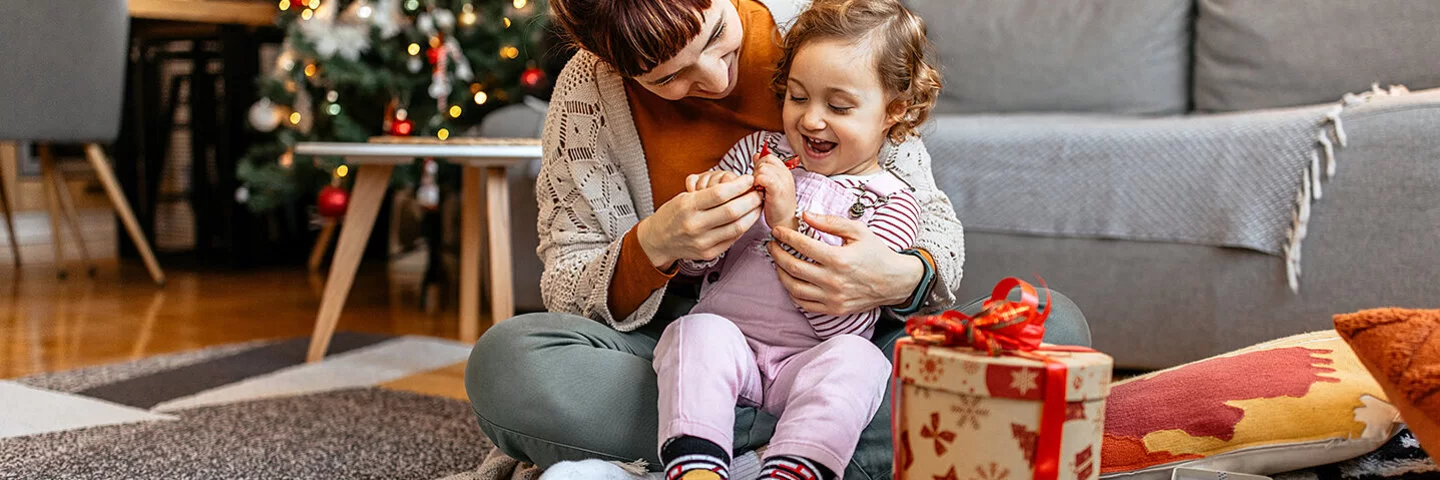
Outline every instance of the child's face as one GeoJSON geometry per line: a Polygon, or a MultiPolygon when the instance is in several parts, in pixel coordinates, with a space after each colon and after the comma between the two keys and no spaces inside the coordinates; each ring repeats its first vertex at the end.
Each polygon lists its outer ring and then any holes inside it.
{"type": "Polygon", "coordinates": [[[853,42],[842,39],[822,39],[809,42],[799,48],[792,59],[783,109],[784,130],[793,150],[799,154],[802,164],[807,170],[824,175],[871,173],[878,168],[877,157],[890,127],[897,122],[886,110],[893,96],[882,87],[869,41],[853,42]]]}

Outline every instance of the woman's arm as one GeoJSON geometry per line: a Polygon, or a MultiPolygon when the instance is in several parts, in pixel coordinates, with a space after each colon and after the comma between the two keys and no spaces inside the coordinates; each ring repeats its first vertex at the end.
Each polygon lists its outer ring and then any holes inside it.
{"type": "MultiPolygon", "coordinates": [[[[620,330],[632,329],[648,321],[661,296],[653,294],[618,318],[611,309],[609,289],[615,278],[627,226],[608,226],[601,223],[615,218],[601,218],[581,191],[581,180],[593,186],[603,186],[611,182],[623,183],[623,178],[606,179],[576,179],[573,172],[614,170],[594,167],[609,164],[609,142],[596,76],[600,74],[598,59],[582,51],[574,57],[558,77],[542,135],[543,163],[535,188],[539,212],[537,227],[539,242],[537,252],[544,266],[541,278],[541,293],[548,311],[576,314],[604,322],[620,330]]],[[[630,195],[621,192],[609,200],[617,204],[632,202],[630,195]]]]}
{"type": "Polygon", "coordinates": [[[913,136],[901,145],[892,147],[885,159],[890,169],[915,188],[914,195],[920,205],[920,228],[914,246],[928,251],[934,259],[936,271],[933,287],[926,298],[922,303],[922,311],[950,307],[955,301],[955,293],[961,281],[965,256],[963,227],[946,195],[937,188],[931,167],[931,158],[921,139],[913,136]]]}

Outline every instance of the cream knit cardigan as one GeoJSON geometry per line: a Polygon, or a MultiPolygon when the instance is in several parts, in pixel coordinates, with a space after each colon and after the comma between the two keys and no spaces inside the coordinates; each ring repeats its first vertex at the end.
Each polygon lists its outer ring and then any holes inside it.
{"type": "MultiPolygon", "coordinates": [[[[622,78],[611,66],[583,50],[571,59],[558,78],[546,117],[542,136],[543,162],[535,186],[539,207],[537,252],[545,267],[541,279],[542,298],[549,311],[575,314],[602,321],[620,331],[631,331],[649,322],[656,313],[665,289],[657,289],[628,318],[613,319],[608,303],[608,289],[612,281],[623,237],[638,221],[654,213],[653,199],[642,145],[633,122],[622,78]]],[[[936,287],[925,303],[929,308],[942,307],[954,302],[953,287],[959,284],[964,259],[963,230],[947,197],[936,188],[927,151],[919,138],[913,138],[900,145],[888,145],[881,151],[881,162],[916,188],[915,196],[922,206],[921,230],[915,244],[931,252],[937,264],[936,287]]],[[[761,0],[769,9],[784,35],[793,19],[807,3],[802,0],[761,0]]]]}

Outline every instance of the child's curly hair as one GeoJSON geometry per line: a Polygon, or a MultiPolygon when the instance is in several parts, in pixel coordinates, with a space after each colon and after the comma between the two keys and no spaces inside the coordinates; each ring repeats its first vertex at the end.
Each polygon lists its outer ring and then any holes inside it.
{"type": "Polygon", "coordinates": [[[783,54],[772,82],[773,90],[784,96],[792,61],[799,47],[812,40],[842,38],[859,42],[869,40],[878,49],[875,55],[877,71],[884,87],[897,95],[896,100],[905,106],[905,111],[886,134],[890,139],[898,143],[913,135],[918,135],[917,128],[927,120],[941,88],[941,74],[929,61],[931,48],[923,20],[900,4],[899,0],[815,0],[808,9],[799,16],[782,42],[783,54]]]}

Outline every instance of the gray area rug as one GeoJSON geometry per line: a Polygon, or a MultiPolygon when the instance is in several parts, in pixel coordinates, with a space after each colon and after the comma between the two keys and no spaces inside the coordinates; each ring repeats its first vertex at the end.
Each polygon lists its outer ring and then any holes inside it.
{"type": "Polygon", "coordinates": [[[0,411],[0,479],[83,479],[106,478],[185,479],[351,479],[534,478],[534,467],[500,456],[478,428],[468,401],[410,391],[400,383],[465,361],[469,347],[453,342],[424,337],[393,337],[342,333],[334,338],[328,358],[312,365],[303,362],[309,338],[242,343],[75,370],[0,381],[0,395],[7,403],[0,411]],[[158,412],[159,405],[188,399],[194,406],[158,412]]]}

